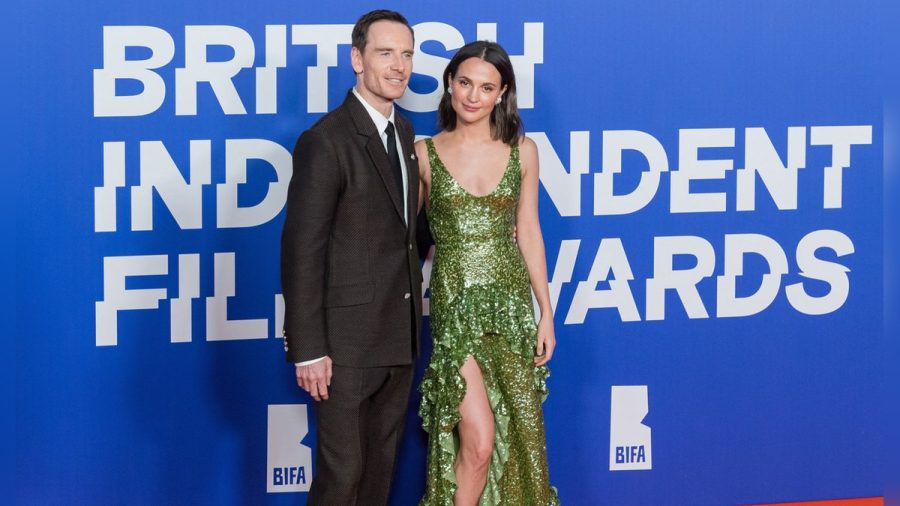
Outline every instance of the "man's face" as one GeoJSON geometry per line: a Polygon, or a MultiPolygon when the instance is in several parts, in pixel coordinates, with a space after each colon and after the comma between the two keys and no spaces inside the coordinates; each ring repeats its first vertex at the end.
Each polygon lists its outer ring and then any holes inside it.
{"type": "Polygon", "coordinates": [[[408,27],[400,23],[389,21],[377,21],[369,27],[366,46],[362,53],[355,47],[350,50],[353,68],[358,75],[357,89],[364,98],[374,105],[386,105],[401,97],[406,89],[412,69],[413,43],[412,35],[408,27]]]}

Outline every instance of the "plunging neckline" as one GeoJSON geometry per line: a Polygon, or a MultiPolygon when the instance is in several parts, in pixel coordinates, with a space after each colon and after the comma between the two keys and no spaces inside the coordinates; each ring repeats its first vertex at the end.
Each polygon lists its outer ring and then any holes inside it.
{"type": "Polygon", "coordinates": [[[447,168],[440,156],[434,143],[432,138],[428,138],[427,141],[441,167],[457,187],[470,197],[477,199],[481,199],[489,197],[493,195],[499,190],[506,178],[510,167],[512,164],[513,153],[517,146],[511,147],[506,166],[505,167],[500,179],[491,192],[483,195],[476,195],[471,192],[461,185],[459,181],[455,177],[447,168]]]}

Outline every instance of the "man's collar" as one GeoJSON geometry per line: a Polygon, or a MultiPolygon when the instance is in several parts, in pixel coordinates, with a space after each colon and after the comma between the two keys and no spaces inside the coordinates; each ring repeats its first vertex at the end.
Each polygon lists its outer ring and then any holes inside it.
{"type": "Polygon", "coordinates": [[[389,117],[384,116],[364,99],[354,86],[352,89],[352,93],[361,103],[373,121],[379,134],[383,133],[389,122],[394,122],[395,112],[392,104],[391,113],[389,117]]]}

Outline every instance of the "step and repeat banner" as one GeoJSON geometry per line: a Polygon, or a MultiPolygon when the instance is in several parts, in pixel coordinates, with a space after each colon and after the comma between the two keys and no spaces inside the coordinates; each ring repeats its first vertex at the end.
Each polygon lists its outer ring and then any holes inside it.
{"type": "MultiPolygon", "coordinates": [[[[11,29],[18,41],[10,70],[26,85],[14,103],[17,171],[16,499],[23,504],[303,504],[316,470],[313,401],[297,388],[283,354],[279,246],[294,141],[300,133],[341,101],[355,80],[349,61],[351,27],[359,15],[374,8],[397,8],[414,24],[416,52],[410,88],[399,104],[421,137],[435,134],[440,74],[454,51],[472,39],[496,39],[513,55],[525,130],[540,148],[540,206],[558,341],[545,409],[551,477],[565,505],[715,505],[862,498],[861,504],[880,504],[887,475],[884,442],[891,428],[885,407],[883,274],[884,138],[879,48],[888,31],[878,10],[867,4],[803,2],[424,2],[172,2],[133,3],[96,0],[69,4],[42,2],[23,5],[11,29]]],[[[391,504],[415,505],[424,489],[424,441],[414,391],[391,504]]]]}

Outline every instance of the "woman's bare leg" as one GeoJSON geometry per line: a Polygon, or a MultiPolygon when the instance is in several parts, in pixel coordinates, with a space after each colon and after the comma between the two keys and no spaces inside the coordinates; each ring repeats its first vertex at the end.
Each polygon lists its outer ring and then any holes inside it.
{"type": "Polygon", "coordinates": [[[494,431],[494,418],[489,403],[481,370],[474,357],[468,356],[460,371],[467,384],[466,393],[460,407],[461,419],[457,427],[460,439],[460,448],[454,467],[457,484],[457,489],[454,499],[455,506],[473,506],[477,504],[486,483],[487,473],[493,449],[494,431]]]}

